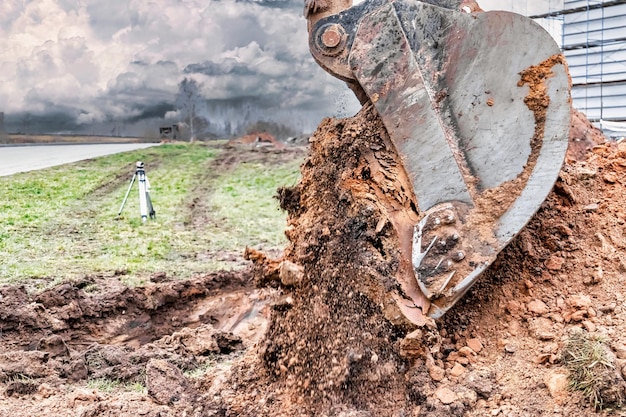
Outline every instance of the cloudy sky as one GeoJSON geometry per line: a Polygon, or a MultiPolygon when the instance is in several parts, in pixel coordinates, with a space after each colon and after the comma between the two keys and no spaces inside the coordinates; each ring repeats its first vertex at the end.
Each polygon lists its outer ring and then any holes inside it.
{"type": "MultiPolygon", "coordinates": [[[[356,103],[340,82],[323,72],[311,58],[307,43],[306,22],[302,16],[303,0],[0,0],[0,111],[5,113],[7,127],[14,131],[80,131],[84,133],[104,133],[139,134],[162,123],[173,123],[179,119],[175,103],[179,83],[186,77],[193,79],[201,86],[200,94],[207,100],[202,110],[215,129],[232,128],[256,119],[266,119],[289,124],[298,130],[311,131],[322,117],[356,111],[356,103]]],[[[532,2],[483,0],[478,3],[491,8],[519,8],[520,3],[547,4],[549,0],[532,2]]]]}

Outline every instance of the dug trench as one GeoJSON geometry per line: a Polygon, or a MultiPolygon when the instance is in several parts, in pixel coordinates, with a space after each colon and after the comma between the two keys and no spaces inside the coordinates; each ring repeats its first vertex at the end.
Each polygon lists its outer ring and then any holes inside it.
{"type": "Polygon", "coordinates": [[[23,287],[2,287],[0,359],[1,416],[8,415],[128,416],[135,415],[160,416],[540,416],[602,415],[582,392],[568,390],[570,371],[562,354],[573,334],[592,335],[603,342],[608,365],[595,387],[602,406],[621,414],[626,354],[625,285],[626,214],[620,202],[625,198],[626,143],[587,144],[586,160],[568,159],[551,194],[536,215],[499,257],[470,293],[441,320],[419,329],[402,319],[391,294],[399,289],[395,277],[402,264],[400,239],[389,217],[389,209],[411,209],[411,202],[383,125],[369,105],[351,119],[325,119],[312,138],[309,154],[301,169],[303,178],[295,187],[280,189],[278,196],[289,217],[286,233],[290,243],[281,259],[272,260],[260,252],[246,251],[253,265],[247,272],[223,272],[188,281],[166,280],[135,288],[124,287],[114,277],[86,279],[34,293],[23,287]],[[85,380],[104,379],[144,383],[147,392],[105,392],[90,387],[85,380]],[[209,367],[197,378],[185,372],[209,363],[225,365],[209,367]]]}
{"type": "Polygon", "coordinates": [[[169,280],[162,274],[153,275],[151,284],[130,289],[115,277],[89,277],[61,284],[35,294],[30,294],[25,286],[7,286],[0,288],[2,336],[0,340],[0,380],[9,384],[21,378],[34,382],[40,380],[52,383],[64,380],[75,382],[92,378],[110,378],[117,381],[142,382],[147,361],[154,358],[166,358],[184,370],[196,369],[202,362],[202,357],[232,353],[255,341],[263,333],[266,321],[262,312],[270,297],[272,291],[255,289],[250,274],[245,271],[215,273],[185,281],[169,280]]]}

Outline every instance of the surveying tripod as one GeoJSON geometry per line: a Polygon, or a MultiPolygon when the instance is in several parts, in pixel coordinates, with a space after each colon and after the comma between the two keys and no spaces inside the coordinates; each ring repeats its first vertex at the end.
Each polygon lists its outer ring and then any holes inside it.
{"type": "Polygon", "coordinates": [[[148,215],[152,220],[157,216],[152,204],[149,192],[150,185],[149,181],[145,172],[144,163],[139,160],[136,164],[136,169],[118,213],[118,218],[122,212],[131,190],[136,178],[138,178],[139,194],[140,211],[142,222],[147,221],[148,215]]]}

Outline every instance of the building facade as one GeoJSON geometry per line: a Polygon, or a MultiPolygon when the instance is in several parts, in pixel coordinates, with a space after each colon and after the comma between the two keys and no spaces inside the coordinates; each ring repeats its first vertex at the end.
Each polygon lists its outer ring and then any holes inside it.
{"type": "Polygon", "coordinates": [[[572,96],[574,107],[584,112],[589,119],[611,136],[621,137],[626,136],[626,0],[563,0],[562,8],[542,14],[530,16],[540,22],[551,21],[558,22],[561,26],[561,46],[568,62],[573,85],[572,96]]]}

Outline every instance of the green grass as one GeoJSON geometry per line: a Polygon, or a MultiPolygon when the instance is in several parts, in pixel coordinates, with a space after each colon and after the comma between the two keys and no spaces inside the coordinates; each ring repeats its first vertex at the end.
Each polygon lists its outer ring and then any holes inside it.
{"type": "Polygon", "coordinates": [[[237,353],[234,353],[227,356],[223,355],[210,355],[204,358],[204,362],[196,368],[191,370],[186,371],[183,373],[185,377],[193,379],[200,379],[209,374],[215,374],[216,371],[223,371],[232,367],[235,362],[235,360],[241,357],[241,352],[237,353]]]}
{"type": "Polygon", "coordinates": [[[96,379],[91,379],[87,381],[87,388],[96,390],[107,393],[110,393],[118,391],[137,392],[137,393],[146,394],[147,390],[145,386],[138,382],[133,383],[125,382],[108,378],[98,378],[96,379]]]}
{"type": "Polygon", "coordinates": [[[280,248],[286,243],[283,234],[285,218],[273,196],[278,186],[294,184],[299,174],[299,161],[277,165],[254,163],[237,165],[231,170],[217,170],[213,163],[221,150],[199,145],[163,145],[158,147],[104,157],[48,169],[0,178],[0,283],[16,282],[31,278],[65,279],[91,274],[122,273],[129,283],[143,283],[152,272],[162,271],[171,276],[186,278],[194,274],[233,266],[229,262],[221,260],[219,252],[241,253],[246,245],[267,248],[280,248]],[[134,172],[136,160],[144,160],[151,187],[151,194],[157,217],[144,223],[140,220],[137,182],[133,187],[121,217],[117,219],[117,213],[134,172]],[[190,211],[190,201],[202,201],[204,210],[199,213],[190,211]]]}
{"type": "Polygon", "coordinates": [[[300,175],[298,170],[300,161],[294,162],[268,170],[267,166],[257,163],[245,163],[236,168],[231,175],[218,177],[214,185],[215,189],[209,202],[212,215],[217,222],[207,237],[214,248],[229,251],[236,251],[246,246],[260,245],[266,247],[274,247],[283,245],[287,243],[284,236],[285,218],[279,209],[277,202],[273,197],[278,187],[284,185],[294,185],[300,175]],[[250,237],[255,237],[251,242],[250,237]]]}

